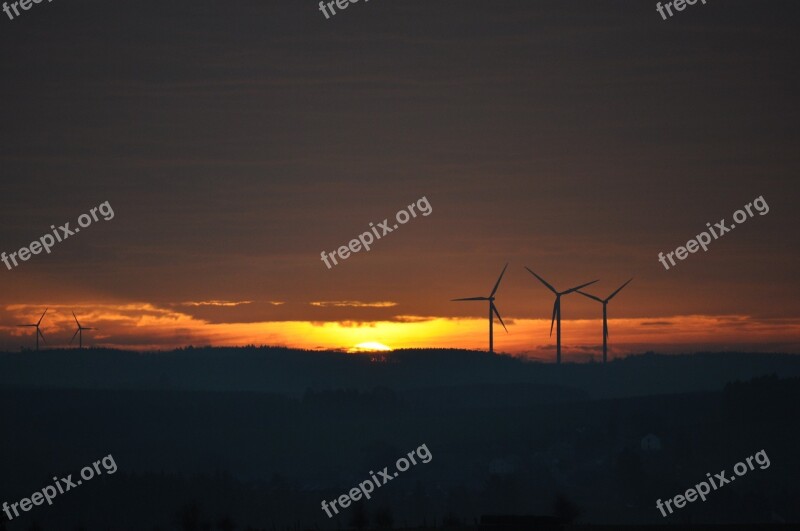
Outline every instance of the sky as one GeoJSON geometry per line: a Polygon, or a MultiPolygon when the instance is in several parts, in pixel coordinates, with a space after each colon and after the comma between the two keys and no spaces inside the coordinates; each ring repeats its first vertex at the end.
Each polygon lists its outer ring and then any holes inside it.
{"type": "MultiPolygon", "coordinates": [[[[313,1],[73,2],[38,3],[11,21],[0,12],[0,252],[14,252],[106,202],[114,213],[10,269],[0,263],[0,350],[34,346],[32,330],[15,325],[34,322],[49,307],[41,328],[50,346],[67,346],[75,330],[73,310],[85,327],[84,345],[151,350],[191,345],[283,345],[301,348],[351,349],[364,342],[396,347],[488,348],[486,302],[450,302],[455,298],[488,295],[506,263],[510,264],[495,296],[508,332],[495,322],[495,350],[552,361],[556,338],[549,335],[554,296],[524,268],[529,267],[561,291],[599,278],[587,291],[604,298],[630,278],[635,279],[608,304],[611,357],[649,350],[674,353],[702,350],[800,351],[798,196],[800,53],[796,2],[700,2],[664,21],[651,1],[362,1],[326,20],[313,1]],[[768,207],[668,270],[657,259],[757,200],[768,207]],[[329,269],[321,258],[386,220],[392,232],[329,269]],[[424,197],[431,210],[393,228],[396,213],[424,197]]],[[[574,292],[561,300],[565,360],[586,360],[600,355],[601,305],[574,292]]]]}

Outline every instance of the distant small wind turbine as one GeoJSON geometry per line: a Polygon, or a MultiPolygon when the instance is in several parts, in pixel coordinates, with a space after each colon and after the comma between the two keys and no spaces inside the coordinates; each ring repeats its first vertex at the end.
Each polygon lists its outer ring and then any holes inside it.
{"type": "Polygon", "coordinates": [[[553,316],[551,322],[550,336],[552,336],[553,322],[557,320],[557,364],[561,364],[561,309],[560,302],[561,296],[574,292],[582,288],[598,281],[598,280],[592,281],[569,289],[565,291],[560,292],[535,273],[530,268],[526,267],[525,268],[556,295],[553,310],[553,316]]]}
{"type": "Polygon", "coordinates": [[[46,343],[45,339],[41,331],[39,326],[49,308],[46,308],[39,320],[34,324],[28,324],[16,325],[19,327],[36,327],[35,339],[36,337],[36,351],[40,350],[39,349],[39,337],[41,336],[42,341],[46,343]]]}
{"type": "Polygon", "coordinates": [[[82,348],[82,330],[97,330],[96,328],[82,327],[78,320],[73,311],[72,313],[78,328],[77,329],[70,342],[71,345],[77,335],[79,338],[79,348],[82,348]]]}
{"type": "Polygon", "coordinates": [[[607,315],[607,305],[609,301],[629,283],[634,279],[632,277],[605,299],[600,299],[600,298],[582,291],[578,290],[578,293],[597,301],[603,305],[603,363],[606,363],[607,359],[607,340],[608,336],[607,315]]]}
{"type": "Polygon", "coordinates": [[[493,317],[496,315],[506,332],[508,332],[506,327],[494,303],[495,298],[494,296],[497,290],[508,265],[508,262],[503,269],[493,289],[488,297],[476,297],[452,299],[451,301],[489,301],[489,352],[494,354],[493,347],[493,317]]]}

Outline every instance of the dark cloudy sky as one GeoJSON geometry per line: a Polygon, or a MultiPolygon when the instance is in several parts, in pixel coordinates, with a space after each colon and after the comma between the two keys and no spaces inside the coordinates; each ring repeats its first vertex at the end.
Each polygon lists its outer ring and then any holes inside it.
{"type": "MultiPolygon", "coordinates": [[[[273,343],[344,348],[366,340],[397,346],[486,346],[486,307],[449,299],[488,294],[505,262],[511,262],[496,301],[510,331],[496,337],[499,350],[533,354],[553,347],[548,334],[552,297],[522,266],[530,267],[561,289],[600,277],[592,293],[605,296],[631,276],[636,280],[611,303],[611,341],[620,350],[652,347],[675,352],[704,346],[796,351],[800,347],[798,223],[800,9],[795,1],[709,1],[662,20],[650,1],[568,1],[374,0],[356,3],[327,21],[313,0],[274,1],[114,2],[59,0],[37,4],[12,21],[0,12],[0,251],[11,252],[107,200],[116,214],[10,271],[0,264],[0,348],[33,344],[13,324],[33,321],[50,305],[43,330],[54,345],[69,341],[71,308],[100,328],[90,344],[152,348],[186,344],[273,343]],[[330,270],[320,261],[320,251],[332,251],[424,195],[434,209],[330,270]],[[770,208],[667,272],[656,259],[761,195],[770,208]]],[[[564,301],[565,344],[586,353],[598,344],[599,305],[573,294],[564,301]]]]}

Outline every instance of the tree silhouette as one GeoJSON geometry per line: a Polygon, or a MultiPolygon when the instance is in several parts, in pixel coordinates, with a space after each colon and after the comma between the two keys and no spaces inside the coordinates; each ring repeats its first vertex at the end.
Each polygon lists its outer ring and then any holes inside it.
{"type": "Polygon", "coordinates": [[[390,507],[385,506],[380,508],[375,512],[374,519],[375,526],[379,529],[390,529],[393,527],[394,521],[390,507]]]}
{"type": "Polygon", "coordinates": [[[211,529],[210,523],[201,523],[200,518],[200,510],[196,503],[192,503],[183,507],[178,514],[179,525],[182,531],[207,531],[211,529]]]}
{"type": "Polygon", "coordinates": [[[225,515],[217,522],[216,526],[219,531],[233,531],[236,529],[236,525],[230,516],[225,515]]]}
{"type": "Polygon", "coordinates": [[[563,494],[558,493],[553,504],[553,514],[562,524],[570,524],[580,515],[580,511],[576,505],[563,494]]]}
{"type": "Polygon", "coordinates": [[[199,531],[199,510],[195,503],[183,507],[180,512],[178,517],[182,531],[199,531]]]}
{"type": "Polygon", "coordinates": [[[454,512],[450,511],[443,517],[442,524],[443,527],[458,527],[462,526],[462,522],[454,512]]]}
{"type": "Polygon", "coordinates": [[[363,501],[360,501],[353,504],[352,515],[350,521],[351,526],[358,530],[362,530],[366,528],[368,524],[368,517],[366,511],[364,507],[363,501]]]}

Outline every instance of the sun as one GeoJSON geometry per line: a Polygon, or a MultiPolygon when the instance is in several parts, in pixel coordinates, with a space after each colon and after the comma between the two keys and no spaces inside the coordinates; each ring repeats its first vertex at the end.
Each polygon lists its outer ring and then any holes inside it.
{"type": "Polygon", "coordinates": [[[364,342],[356,345],[347,350],[349,353],[370,352],[387,352],[392,350],[391,348],[381,343],[377,342],[364,342]]]}

